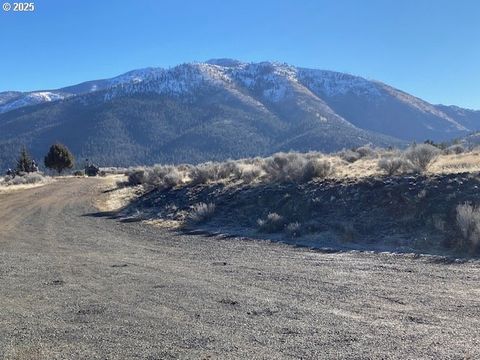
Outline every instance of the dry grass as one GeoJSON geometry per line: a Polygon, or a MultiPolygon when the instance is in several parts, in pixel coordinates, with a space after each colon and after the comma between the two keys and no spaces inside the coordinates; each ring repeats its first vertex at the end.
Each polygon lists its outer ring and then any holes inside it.
{"type": "Polygon", "coordinates": [[[157,228],[173,230],[171,229],[179,229],[183,227],[185,223],[177,220],[155,219],[157,220],[146,220],[143,222],[149,225],[157,227],[157,228]]]}
{"type": "Polygon", "coordinates": [[[139,196],[142,192],[139,187],[129,187],[117,188],[117,182],[126,180],[124,175],[112,175],[102,178],[104,181],[104,191],[105,191],[101,197],[99,197],[95,203],[96,208],[101,211],[114,211],[118,210],[122,208],[139,196]]]}
{"type": "Polygon", "coordinates": [[[331,157],[332,164],[335,169],[334,177],[340,179],[363,178],[378,175],[381,173],[378,168],[378,159],[361,159],[351,163],[344,161],[338,157],[331,157]]]}
{"type": "Polygon", "coordinates": [[[45,183],[29,184],[14,185],[8,186],[1,186],[0,184],[0,193],[7,193],[17,191],[30,189],[35,188],[37,188],[45,185],[50,182],[43,182],[45,183]]]}
{"type": "MultiPolygon", "coordinates": [[[[444,174],[450,174],[468,172],[480,172],[480,151],[472,151],[460,154],[440,154],[432,163],[425,174],[429,175],[444,174]]],[[[339,157],[332,157],[331,160],[335,170],[335,178],[343,179],[360,178],[383,175],[386,175],[378,166],[378,159],[360,159],[352,163],[343,162],[339,157]]],[[[379,154],[382,158],[394,156],[394,152],[386,152],[379,154]]]]}
{"type": "Polygon", "coordinates": [[[462,172],[480,172],[480,151],[472,151],[460,154],[441,155],[432,165],[429,170],[429,173],[436,174],[461,173],[462,172]]]}

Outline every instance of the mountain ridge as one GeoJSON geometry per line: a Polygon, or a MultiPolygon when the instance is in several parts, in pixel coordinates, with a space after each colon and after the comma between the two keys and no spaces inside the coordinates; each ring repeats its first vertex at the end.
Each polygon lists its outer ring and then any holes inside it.
{"type": "Polygon", "coordinates": [[[248,63],[230,59],[212,59],[206,62],[186,63],[168,69],[150,68],[134,70],[110,79],[93,80],[55,90],[24,93],[14,92],[0,92],[0,168],[10,163],[21,144],[30,147],[34,156],[39,157],[51,141],[61,141],[69,145],[77,156],[95,159],[104,165],[129,165],[158,162],[194,162],[270,154],[275,151],[308,150],[334,151],[342,148],[359,146],[369,143],[378,146],[403,146],[410,141],[430,139],[441,140],[464,135],[479,128],[480,112],[455,107],[437,106],[383,83],[348,74],[325,70],[308,69],[275,62],[248,63]]]}

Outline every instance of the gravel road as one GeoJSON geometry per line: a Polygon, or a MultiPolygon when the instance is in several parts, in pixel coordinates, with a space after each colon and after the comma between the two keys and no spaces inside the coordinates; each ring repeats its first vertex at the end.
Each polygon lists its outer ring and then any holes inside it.
{"type": "Polygon", "coordinates": [[[0,194],[0,358],[11,359],[361,359],[480,359],[480,266],[478,262],[453,263],[433,258],[403,255],[360,253],[322,253],[275,243],[180,234],[153,228],[140,223],[129,223],[94,215],[93,201],[104,185],[101,179],[64,179],[42,187],[0,194]]]}

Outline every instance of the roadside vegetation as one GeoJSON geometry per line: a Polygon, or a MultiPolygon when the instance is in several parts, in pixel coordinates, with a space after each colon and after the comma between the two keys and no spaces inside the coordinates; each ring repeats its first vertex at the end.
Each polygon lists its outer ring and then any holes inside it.
{"type": "Polygon", "coordinates": [[[128,216],[141,215],[142,219],[165,221],[189,228],[197,226],[237,233],[252,235],[312,246],[329,246],[362,249],[366,247],[438,253],[478,254],[480,238],[480,195],[477,190],[480,168],[480,149],[466,149],[458,144],[448,146],[428,142],[414,145],[404,150],[375,148],[370,146],[343,150],[333,154],[313,153],[278,153],[271,156],[198,164],[164,165],[130,168],[125,171],[126,177],[117,184],[122,190],[130,188],[138,195],[121,211],[128,216]]]}
{"type": "Polygon", "coordinates": [[[480,171],[480,149],[466,150],[460,145],[456,145],[442,149],[429,143],[415,144],[404,150],[374,148],[370,146],[365,146],[354,149],[350,149],[331,154],[325,154],[317,152],[301,153],[294,152],[286,153],[278,153],[268,157],[261,157],[221,162],[209,162],[196,165],[185,164],[177,165],[157,165],[150,167],[134,167],[126,170],[125,174],[128,179],[119,185],[134,186],[141,185],[147,188],[167,189],[178,186],[187,186],[206,184],[217,182],[240,182],[246,184],[264,182],[279,183],[286,182],[301,183],[328,178],[344,179],[377,176],[391,176],[446,173],[467,171],[480,171]]]}
{"type": "Polygon", "coordinates": [[[33,160],[25,147],[23,147],[17,159],[15,169],[9,169],[4,177],[0,177],[0,187],[21,186],[19,185],[27,186],[31,185],[47,183],[49,180],[49,178],[39,171],[38,165],[36,164],[35,160],[33,160]]]}
{"type": "Polygon", "coordinates": [[[26,174],[19,176],[14,177],[10,176],[0,177],[0,186],[28,185],[47,183],[49,181],[49,177],[43,175],[39,173],[26,173],[26,174]]]}
{"type": "MultiPolygon", "coordinates": [[[[5,174],[5,176],[0,176],[0,187],[29,187],[31,186],[45,184],[51,181],[51,177],[46,175],[40,171],[39,167],[35,160],[31,157],[25,146],[21,150],[13,169],[9,168],[5,174]]],[[[65,145],[57,143],[50,147],[49,151],[44,159],[44,164],[46,168],[56,171],[60,175],[64,170],[73,168],[74,164],[74,158],[72,154],[65,145]]]]}

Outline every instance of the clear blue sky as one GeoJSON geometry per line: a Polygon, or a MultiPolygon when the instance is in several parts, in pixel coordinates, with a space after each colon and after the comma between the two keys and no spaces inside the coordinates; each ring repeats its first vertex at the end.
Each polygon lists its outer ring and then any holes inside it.
{"type": "Polygon", "coordinates": [[[229,57],[247,61],[275,60],[301,66],[341,71],[383,81],[434,103],[454,104],[480,110],[480,1],[476,0],[274,0],[211,1],[207,0],[37,0],[35,13],[17,13],[0,11],[0,90],[27,90],[56,88],[88,80],[114,76],[132,69],[150,66],[169,67],[183,62],[200,61],[218,57],[229,57]]]}

